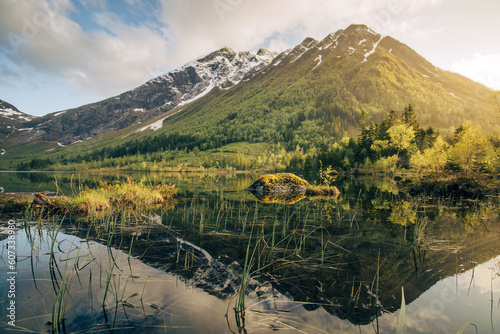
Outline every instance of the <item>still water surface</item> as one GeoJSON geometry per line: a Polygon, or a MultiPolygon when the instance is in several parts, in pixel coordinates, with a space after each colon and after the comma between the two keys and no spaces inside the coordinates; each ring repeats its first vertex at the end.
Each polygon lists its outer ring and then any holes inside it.
{"type": "MultiPolygon", "coordinates": [[[[95,186],[101,181],[134,179],[152,183],[161,182],[174,183],[179,189],[177,207],[161,214],[161,221],[144,225],[126,223],[110,228],[99,222],[83,222],[68,218],[28,226],[19,218],[16,241],[17,260],[16,293],[16,327],[9,326],[6,306],[0,310],[0,326],[5,330],[41,332],[93,333],[98,332],[130,333],[147,331],[153,333],[261,333],[266,332],[299,333],[395,333],[403,288],[405,299],[405,333],[456,333],[468,322],[476,324],[480,333],[500,332],[500,231],[498,217],[500,206],[497,198],[476,199],[411,197],[404,190],[404,184],[398,184],[389,179],[344,178],[334,181],[342,194],[337,198],[305,198],[292,203],[262,203],[245,189],[258,175],[228,174],[136,174],[104,175],[60,173],[0,173],[0,184],[6,192],[48,191],[70,194],[83,186],[95,186]],[[245,289],[245,312],[243,325],[241,314],[235,314],[234,305],[246,263],[250,273],[245,289]]],[[[7,292],[9,288],[7,241],[3,235],[0,263],[0,291],[7,292]]],[[[4,292],[0,305],[7,306],[10,299],[4,292]]],[[[476,333],[471,324],[463,333],[476,333]]]]}

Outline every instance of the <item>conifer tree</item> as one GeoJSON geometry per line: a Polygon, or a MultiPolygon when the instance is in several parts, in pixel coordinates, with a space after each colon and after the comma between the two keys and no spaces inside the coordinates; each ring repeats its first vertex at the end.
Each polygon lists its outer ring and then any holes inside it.
{"type": "Polygon", "coordinates": [[[404,110],[402,115],[402,119],[403,123],[409,127],[412,127],[414,131],[418,131],[420,127],[420,124],[416,116],[416,114],[411,104],[409,104],[404,110]]]}

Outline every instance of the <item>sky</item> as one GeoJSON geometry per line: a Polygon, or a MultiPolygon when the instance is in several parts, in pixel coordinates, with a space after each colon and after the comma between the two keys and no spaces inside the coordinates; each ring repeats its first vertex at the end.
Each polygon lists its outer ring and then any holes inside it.
{"type": "Polygon", "coordinates": [[[199,57],[226,46],[239,51],[257,51],[261,46],[276,51],[283,51],[294,46],[308,36],[320,40],[329,34],[352,24],[365,24],[380,34],[391,36],[406,44],[440,68],[462,74],[500,91],[500,0],[232,0],[0,0],[0,98],[16,106],[20,111],[37,116],[83,105],[117,95],[199,57]]]}

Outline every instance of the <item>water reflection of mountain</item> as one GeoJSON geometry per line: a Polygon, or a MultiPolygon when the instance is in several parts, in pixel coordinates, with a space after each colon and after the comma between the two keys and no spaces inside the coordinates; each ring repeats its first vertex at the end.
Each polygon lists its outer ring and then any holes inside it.
{"type": "MultiPolygon", "coordinates": [[[[365,198],[331,200],[327,199],[304,200],[294,205],[264,205],[226,200],[218,196],[206,197],[200,195],[196,199],[183,201],[176,210],[163,217],[163,224],[170,227],[129,228],[116,238],[114,246],[128,251],[133,243],[132,254],[150,266],[178,274],[194,285],[225,300],[231,297],[237,292],[250,234],[253,238],[250,249],[264,249],[253,267],[253,276],[256,280],[247,288],[247,293],[263,284],[271,284],[278,291],[296,301],[304,302],[305,309],[314,310],[321,307],[340,318],[356,324],[368,324],[384,311],[394,312],[401,306],[401,287],[404,287],[406,303],[410,303],[442,279],[463,272],[500,254],[499,227],[494,224],[495,213],[484,209],[489,205],[473,203],[459,207],[450,207],[423,202],[414,203],[387,195],[368,198],[372,191],[367,189],[365,198]],[[276,247],[271,250],[257,240],[265,240],[268,246],[273,236],[276,247]],[[376,284],[377,270],[379,274],[378,293],[376,284]],[[249,225],[242,227],[244,216],[249,225]],[[379,306],[375,308],[377,297],[379,306]]],[[[87,231],[79,228],[77,233],[87,237],[87,231]]],[[[259,298],[270,297],[259,292],[259,298]]]]}
{"type": "MultiPolygon", "coordinates": [[[[214,295],[227,300],[235,294],[238,288],[249,239],[258,259],[251,268],[254,279],[246,291],[259,290],[256,294],[263,298],[272,294],[272,289],[260,289],[261,285],[270,286],[296,301],[305,302],[304,307],[309,310],[323,308],[332,314],[356,324],[369,324],[383,310],[375,308],[377,268],[379,273],[378,300],[385,311],[394,312],[400,307],[401,287],[405,290],[406,304],[410,303],[441,280],[459,273],[500,254],[499,228],[497,222],[499,207],[494,198],[487,202],[464,200],[458,203],[442,199],[413,198],[400,191],[401,184],[383,179],[339,178],[334,182],[342,194],[337,198],[306,198],[292,205],[258,203],[251,194],[239,192],[250,184],[255,177],[244,175],[211,175],[182,173],[178,175],[148,174],[109,176],[83,175],[59,174],[58,185],[69,190],[71,181],[91,186],[99,181],[130,176],[145,182],[175,182],[179,189],[179,206],[163,217],[163,226],[139,227],[129,224],[122,232],[114,235],[114,246],[132,254],[150,266],[174,273],[214,295]]],[[[2,179],[11,186],[38,187],[35,182],[49,186],[53,181],[53,175],[33,174],[4,174],[2,179]]],[[[83,238],[105,239],[101,231],[97,234],[87,229],[87,224],[72,222],[65,225],[67,229],[76,224],[72,232],[83,238]]]]}

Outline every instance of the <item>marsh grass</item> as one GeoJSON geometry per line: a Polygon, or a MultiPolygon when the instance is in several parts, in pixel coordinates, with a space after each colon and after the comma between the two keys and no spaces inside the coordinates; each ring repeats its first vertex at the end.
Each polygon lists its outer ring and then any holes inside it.
{"type": "Polygon", "coordinates": [[[59,206],[65,208],[69,211],[83,216],[104,217],[118,212],[127,213],[135,213],[140,214],[146,212],[155,210],[172,208],[176,203],[173,196],[177,191],[174,185],[169,184],[147,185],[141,182],[135,182],[129,179],[127,182],[121,183],[117,182],[108,184],[101,181],[100,187],[93,189],[79,187],[79,192],[70,197],[62,196],[54,198],[54,202],[59,206]]]}
{"type": "Polygon", "coordinates": [[[328,196],[336,198],[340,195],[340,192],[337,187],[327,186],[311,186],[306,189],[305,195],[308,196],[316,197],[323,196],[328,196]]]}

